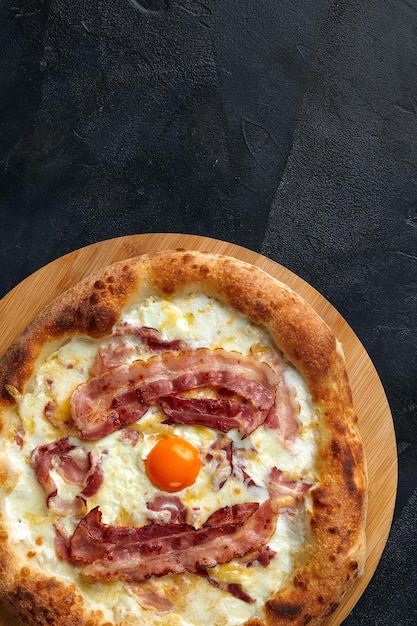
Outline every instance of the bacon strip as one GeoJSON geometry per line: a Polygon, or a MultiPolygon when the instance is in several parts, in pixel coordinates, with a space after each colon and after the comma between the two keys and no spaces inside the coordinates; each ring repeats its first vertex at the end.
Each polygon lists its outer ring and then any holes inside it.
{"type": "Polygon", "coordinates": [[[246,564],[247,567],[251,567],[255,563],[257,563],[263,567],[267,567],[277,553],[269,546],[261,546],[258,554],[253,555],[249,561],[246,564]]]}
{"type": "Polygon", "coordinates": [[[185,398],[173,395],[160,398],[159,402],[164,412],[170,418],[163,423],[196,424],[213,428],[225,432],[235,428],[240,432],[243,437],[247,436],[263,423],[267,416],[267,412],[257,409],[251,404],[247,402],[226,400],[221,398],[185,398]]]}
{"type": "Polygon", "coordinates": [[[271,499],[259,505],[257,502],[240,504],[218,510],[209,517],[203,527],[196,529],[187,524],[148,525],[140,528],[120,527],[102,524],[100,511],[96,507],[79,524],[71,540],[70,558],[84,565],[82,576],[89,580],[104,580],[108,581],[123,580],[128,582],[145,580],[152,576],[162,576],[169,573],[179,574],[185,572],[198,573],[235,558],[239,558],[251,553],[259,553],[259,547],[267,543],[275,530],[277,513],[271,499]]]}
{"type": "Polygon", "coordinates": [[[244,590],[240,583],[232,583],[222,582],[218,581],[211,577],[207,570],[202,568],[198,573],[198,575],[202,576],[206,581],[217,588],[221,589],[229,593],[240,600],[249,603],[253,603],[257,601],[244,591],[244,590]]]}
{"type": "Polygon", "coordinates": [[[178,496],[160,494],[155,496],[154,500],[146,503],[146,506],[149,511],[148,518],[153,521],[175,523],[185,523],[187,518],[187,510],[178,496]]]}
{"type": "Polygon", "coordinates": [[[136,446],[140,438],[140,434],[137,430],[129,429],[122,429],[119,434],[119,440],[125,442],[130,442],[133,447],[136,446]]]}
{"type": "Polygon", "coordinates": [[[312,486],[312,484],[301,480],[292,480],[286,479],[283,472],[274,466],[270,470],[268,478],[268,488],[272,498],[276,501],[279,508],[282,511],[286,510],[288,512],[294,511],[298,503],[301,501],[312,486]]]}
{"type": "MultiPolygon", "coordinates": [[[[246,470],[247,466],[247,460],[246,456],[247,452],[244,448],[233,447],[232,463],[233,473],[245,486],[253,496],[259,499],[266,497],[268,492],[265,488],[256,483],[246,470]]],[[[251,453],[253,454],[257,454],[256,450],[252,448],[251,453]]]]}
{"type": "Polygon", "coordinates": [[[286,446],[290,448],[293,443],[300,424],[298,416],[300,408],[295,399],[295,390],[286,384],[284,376],[284,369],[282,360],[275,354],[270,353],[267,358],[269,363],[274,370],[279,381],[276,387],[276,395],[275,402],[264,422],[266,427],[267,426],[278,431],[281,439],[286,446]]]}
{"type": "Polygon", "coordinates": [[[160,332],[156,329],[148,327],[138,327],[127,323],[123,323],[116,328],[112,335],[113,339],[106,345],[104,345],[100,348],[97,361],[94,366],[94,370],[96,374],[115,368],[125,363],[128,358],[130,361],[140,358],[145,346],[148,351],[157,353],[160,352],[186,350],[187,346],[186,342],[182,340],[164,340],[160,332]],[[128,337],[131,341],[125,342],[121,337],[128,337]]]}
{"type": "Polygon", "coordinates": [[[87,452],[83,447],[74,445],[69,442],[68,437],[64,437],[58,440],[34,449],[31,454],[31,458],[37,479],[45,491],[47,507],[60,515],[72,515],[80,518],[85,512],[85,500],[97,492],[103,481],[103,476],[99,461],[92,452],[87,452]],[[69,484],[77,485],[83,488],[77,495],[74,500],[65,500],[59,496],[56,484],[51,474],[53,469],[69,484]]]}
{"type": "Polygon", "coordinates": [[[225,435],[221,433],[219,433],[215,441],[210,446],[206,454],[206,460],[209,464],[214,458],[215,468],[211,477],[211,484],[214,491],[219,491],[224,485],[232,472],[233,441],[225,435]]]}
{"type": "Polygon", "coordinates": [[[22,449],[24,445],[25,435],[25,431],[22,427],[20,428],[19,428],[14,436],[14,441],[19,448],[22,449]]]}
{"type": "Polygon", "coordinates": [[[187,346],[186,342],[182,340],[164,340],[161,334],[157,329],[145,326],[139,327],[133,326],[127,323],[123,323],[117,327],[114,333],[114,336],[119,336],[132,335],[140,338],[143,343],[147,346],[149,350],[157,352],[186,350],[187,346]]]}
{"type": "Polygon", "coordinates": [[[135,361],[129,365],[123,365],[89,380],[78,387],[71,398],[71,413],[75,424],[85,439],[98,439],[140,418],[147,410],[148,406],[154,403],[160,398],[203,387],[225,388],[241,397],[246,403],[250,402],[259,413],[255,420],[249,411],[242,411],[242,418],[239,431],[245,436],[262,423],[273,405],[275,399],[274,388],[278,382],[276,375],[267,363],[232,352],[227,352],[220,349],[213,351],[202,348],[195,351],[182,352],[178,354],[169,352],[155,356],[147,361],[135,361]]]}
{"type": "Polygon", "coordinates": [[[141,582],[143,583],[137,584],[131,583],[126,586],[128,592],[135,597],[139,604],[141,606],[146,609],[150,609],[159,613],[167,613],[173,609],[174,605],[169,598],[158,590],[153,588],[152,583],[146,582],[148,583],[141,582]]]}
{"type": "Polygon", "coordinates": [[[71,534],[65,526],[60,520],[56,520],[54,524],[55,535],[54,539],[55,545],[56,550],[59,558],[68,562],[72,565],[77,565],[76,561],[73,561],[71,557],[70,543],[71,541],[71,534]]]}
{"type": "Polygon", "coordinates": [[[84,499],[90,498],[96,494],[98,490],[101,486],[103,482],[104,478],[103,472],[101,466],[91,453],[90,454],[91,467],[84,482],[85,486],[83,490],[79,493],[77,497],[84,499]]]}

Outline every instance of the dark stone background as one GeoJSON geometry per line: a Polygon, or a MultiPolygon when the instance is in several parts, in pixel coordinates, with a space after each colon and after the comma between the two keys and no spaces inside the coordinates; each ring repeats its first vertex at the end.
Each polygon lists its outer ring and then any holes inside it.
{"type": "Polygon", "coordinates": [[[417,0],[314,0],[283,0],[252,2],[181,0],[58,0],[0,1],[0,296],[41,266],[78,247],[120,235],[149,232],[186,232],[227,240],[265,254],[307,280],[337,308],[358,335],[377,367],[392,410],[398,442],[399,488],[392,532],[375,576],[345,625],[417,625],[417,240],[417,0]]]}

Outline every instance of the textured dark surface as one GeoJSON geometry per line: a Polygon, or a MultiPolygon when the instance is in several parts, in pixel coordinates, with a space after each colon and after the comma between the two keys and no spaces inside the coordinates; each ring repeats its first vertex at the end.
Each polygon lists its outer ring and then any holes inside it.
{"type": "Polygon", "coordinates": [[[46,262],[89,243],[125,234],[148,232],[188,232],[224,239],[259,251],[300,275],[327,297],[355,330],[376,365],[392,409],[398,442],[400,479],[393,529],[377,572],[345,625],[417,625],[417,331],[417,4],[416,0],[267,1],[258,3],[185,0],[103,0],[94,4],[73,0],[17,2],[0,0],[0,296],[46,262]]]}

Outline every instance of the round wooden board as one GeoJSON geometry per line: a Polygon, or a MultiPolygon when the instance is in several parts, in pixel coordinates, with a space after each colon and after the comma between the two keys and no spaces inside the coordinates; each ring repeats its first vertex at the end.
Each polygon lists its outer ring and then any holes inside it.
{"type": "MultiPolygon", "coordinates": [[[[307,283],[287,269],[257,253],[230,243],[193,235],[175,234],[146,234],[127,236],[105,241],[82,248],[56,260],[42,268],[17,285],[0,303],[0,354],[4,353],[6,349],[40,310],[53,298],[88,274],[108,264],[140,254],[175,248],[194,249],[229,255],[254,264],[291,287],[313,307],[331,328],[343,345],[354,401],[367,458],[369,478],[369,507],[367,525],[367,557],[364,575],[346,596],[336,612],[325,621],[325,626],[339,626],[362,595],[376,568],[386,543],[391,525],[395,502],[397,483],[397,460],[395,434],[389,406],[381,383],[374,367],[364,348],[350,327],[329,302],[307,283]]],[[[20,622],[0,606],[0,626],[19,626],[20,622]]]]}

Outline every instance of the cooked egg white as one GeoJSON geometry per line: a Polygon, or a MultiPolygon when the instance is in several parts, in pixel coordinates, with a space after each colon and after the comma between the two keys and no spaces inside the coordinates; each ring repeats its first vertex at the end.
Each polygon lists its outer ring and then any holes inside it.
{"type": "MultiPolygon", "coordinates": [[[[38,368],[19,404],[19,417],[25,433],[23,450],[13,441],[5,442],[1,451],[14,471],[15,488],[5,498],[3,505],[10,526],[9,533],[16,550],[24,556],[33,553],[32,560],[42,571],[79,585],[90,609],[107,608],[103,620],[128,626],[145,623],[154,626],[199,626],[208,622],[214,626],[235,626],[262,613],[263,604],[289,577],[308,539],[308,497],[305,508],[300,507],[296,515],[279,515],[275,533],[268,545],[277,553],[267,568],[254,564],[249,568],[244,564],[233,562],[215,567],[211,575],[220,582],[238,582],[257,602],[249,604],[207,583],[203,578],[188,574],[177,576],[170,575],[150,581],[153,589],[172,600],[172,609],[167,613],[158,613],[142,607],[134,585],[126,587],[123,583],[86,583],[79,578],[77,569],[57,559],[54,544],[54,514],[46,508],[43,489],[37,482],[30,460],[30,453],[36,447],[62,437],[69,414],[69,399],[76,387],[89,378],[99,350],[99,343],[87,338],[75,337],[64,344],[38,368]],[[47,406],[55,409],[52,422],[46,418],[47,406]],[[23,453],[27,463],[20,463],[23,453]]],[[[104,480],[99,490],[88,502],[88,509],[99,506],[106,524],[141,525],[149,522],[146,506],[160,492],[150,481],[146,473],[144,461],[155,443],[163,435],[180,436],[194,445],[200,452],[202,467],[194,484],[176,494],[188,509],[194,509],[193,525],[201,526],[210,514],[221,507],[254,500],[261,502],[267,498],[267,479],[269,468],[276,466],[295,478],[314,482],[315,414],[307,386],[298,372],[288,364],[285,373],[286,380],[295,390],[300,409],[301,428],[293,447],[289,450],[280,441],[275,431],[262,426],[243,441],[236,429],[226,433],[246,463],[245,469],[257,485],[258,489],[247,489],[237,474],[230,476],[220,491],[213,489],[213,477],[216,467],[215,461],[206,459],[207,451],[218,435],[214,430],[200,426],[164,425],[157,409],[151,409],[135,426],[140,435],[135,445],[115,432],[97,442],[71,441],[97,452],[101,458],[104,480]]],[[[119,322],[135,326],[148,326],[158,329],[165,340],[184,339],[192,348],[205,347],[235,350],[247,355],[252,349],[270,351],[274,345],[268,333],[228,307],[203,294],[167,299],[152,297],[131,306],[123,314],[119,322]]],[[[74,497],[74,489],[56,474],[55,478],[61,497],[74,497]]],[[[75,527],[76,520],[64,520],[70,528],[75,527]]],[[[150,358],[142,346],[140,358],[150,358]]],[[[138,358],[137,350],[132,350],[131,359],[138,358]]],[[[128,336],[121,341],[132,341],[128,336]]]]}

